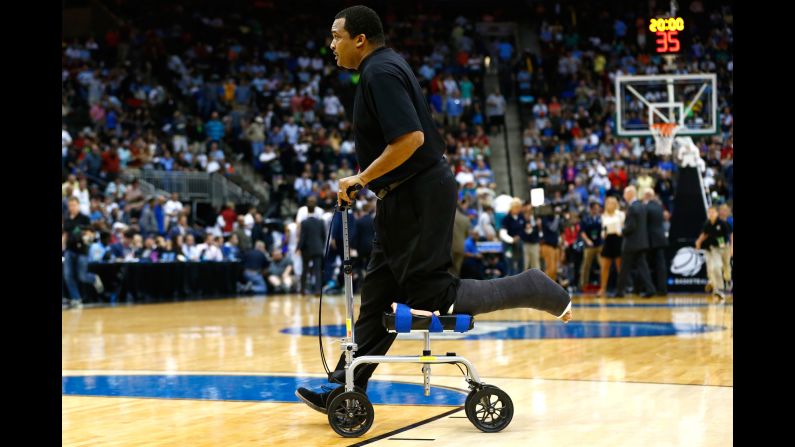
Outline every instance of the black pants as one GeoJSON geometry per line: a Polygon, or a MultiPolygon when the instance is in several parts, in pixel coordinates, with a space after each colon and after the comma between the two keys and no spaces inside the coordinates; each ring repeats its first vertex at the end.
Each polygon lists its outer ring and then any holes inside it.
{"type": "MultiPolygon", "coordinates": [[[[390,311],[392,302],[404,303],[415,309],[446,312],[455,300],[459,279],[449,273],[448,269],[452,263],[451,247],[457,195],[457,184],[446,161],[441,161],[437,165],[402,184],[377,203],[373,247],[361,291],[361,306],[354,328],[358,349],[355,356],[385,355],[398,334],[388,333],[382,322],[383,312],[390,311]]],[[[355,385],[366,390],[367,384],[378,364],[365,364],[355,370],[355,385]]],[[[333,381],[345,383],[345,355],[342,354],[332,376],[333,381]]]]}
{"type": "MultiPolygon", "coordinates": [[[[624,251],[622,254],[622,263],[616,286],[616,294],[623,295],[625,291],[630,272],[636,269],[644,291],[650,293],[655,293],[655,289],[652,283],[645,255],[646,250],[640,250],[638,251],[624,251]]],[[[635,284],[635,291],[638,292],[638,284],[635,284]]]]}
{"type": "Polygon", "coordinates": [[[313,293],[320,293],[321,288],[323,287],[322,280],[322,271],[321,267],[322,255],[310,256],[306,256],[302,254],[302,270],[300,280],[300,289],[302,293],[307,293],[306,286],[307,278],[310,268],[311,263],[312,275],[315,281],[315,285],[313,293]]]}
{"type": "Polygon", "coordinates": [[[665,247],[650,248],[647,253],[648,264],[653,267],[654,273],[654,280],[656,287],[657,294],[667,294],[667,267],[665,257],[665,247]]]}

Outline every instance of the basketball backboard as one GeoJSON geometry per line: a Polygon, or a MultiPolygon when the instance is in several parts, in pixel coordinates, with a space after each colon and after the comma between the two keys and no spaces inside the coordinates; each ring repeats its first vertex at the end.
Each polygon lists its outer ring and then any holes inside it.
{"type": "Polygon", "coordinates": [[[718,132],[717,87],[717,78],[715,74],[691,74],[683,75],[672,74],[668,75],[616,76],[616,105],[617,117],[616,122],[617,134],[623,137],[652,136],[650,125],[656,123],[677,123],[680,127],[676,130],[676,135],[684,136],[711,135],[718,132]]]}

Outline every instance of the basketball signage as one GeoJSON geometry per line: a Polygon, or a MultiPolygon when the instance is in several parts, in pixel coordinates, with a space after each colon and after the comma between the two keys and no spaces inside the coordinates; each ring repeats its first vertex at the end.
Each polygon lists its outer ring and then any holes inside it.
{"type": "Polygon", "coordinates": [[[657,38],[655,41],[656,45],[655,49],[657,53],[663,54],[678,53],[681,48],[678,33],[684,30],[684,20],[680,17],[674,18],[650,18],[649,30],[656,34],[657,38]]]}
{"type": "Polygon", "coordinates": [[[708,280],[707,278],[705,257],[703,251],[697,250],[693,247],[693,242],[689,242],[685,244],[679,243],[674,243],[666,249],[668,264],[667,287],[669,292],[674,292],[703,293],[708,280]]]}

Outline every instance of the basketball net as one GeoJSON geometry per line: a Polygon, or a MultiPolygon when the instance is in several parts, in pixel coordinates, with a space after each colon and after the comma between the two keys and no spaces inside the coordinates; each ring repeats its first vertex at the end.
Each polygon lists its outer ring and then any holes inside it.
{"type": "Polygon", "coordinates": [[[650,129],[654,137],[656,150],[654,152],[658,155],[672,155],[672,144],[677,131],[682,127],[675,123],[655,123],[651,125],[650,129]]]}

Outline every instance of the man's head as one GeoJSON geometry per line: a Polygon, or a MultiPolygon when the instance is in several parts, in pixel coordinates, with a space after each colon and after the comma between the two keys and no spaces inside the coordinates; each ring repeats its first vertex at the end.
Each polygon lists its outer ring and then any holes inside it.
{"type": "Polygon", "coordinates": [[[232,233],[229,237],[229,239],[228,241],[230,245],[236,246],[239,244],[239,240],[237,235],[236,233],[232,233]]]}
{"type": "Polygon", "coordinates": [[[649,201],[654,199],[655,195],[655,193],[653,189],[649,187],[644,187],[642,190],[642,194],[643,200],[648,202],[649,201]]]}
{"type": "MultiPolygon", "coordinates": [[[[280,249],[274,249],[272,252],[272,259],[277,262],[281,260],[283,256],[282,257],[282,253],[280,249]]],[[[260,241],[258,241],[258,243],[263,243],[260,241]]]]}
{"type": "Polygon", "coordinates": [[[627,203],[629,203],[633,201],[636,197],[637,193],[636,192],[636,188],[632,185],[628,185],[624,190],[624,198],[627,203]]]}
{"type": "Polygon", "coordinates": [[[511,201],[510,208],[510,214],[515,216],[519,214],[522,208],[522,203],[521,199],[517,198],[515,198],[511,201]]]}
{"type": "Polygon", "coordinates": [[[719,210],[719,215],[722,220],[727,220],[731,213],[731,210],[728,204],[724,203],[720,205],[719,210]]]}
{"type": "Polygon", "coordinates": [[[708,218],[711,222],[713,222],[718,218],[719,214],[717,206],[712,205],[708,208],[707,212],[708,218]]]}
{"type": "Polygon", "coordinates": [[[331,28],[332,40],[330,47],[334,54],[338,66],[350,69],[358,69],[363,58],[375,49],[384,45],[385,39],[382,23],[377,13],[370,8],[362,5],[356,5],[342,10],[336,16],[331,28]]]}
{"type": "Polygon", "coordinates": [[[80,211],[80,203],[78,198],[74,196],[71,196],[68,200],[68,210],[70,215],[72,216],[76,216],[80,211]]]}
{"type": "Polygon", "coordinates": [[[600,204],[597,202],[592,202],[590,205],[590,209],[591,215],[595,216],[599,215],[600,211],[600,204]]]}
{"type": "Polygon", "coordinates": [[[257,241],[255,244],[255,249],[265,253],[266,247],[263,241],[257,241]]]}

